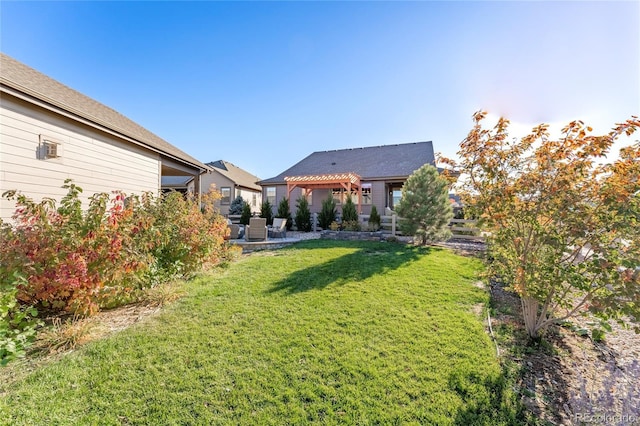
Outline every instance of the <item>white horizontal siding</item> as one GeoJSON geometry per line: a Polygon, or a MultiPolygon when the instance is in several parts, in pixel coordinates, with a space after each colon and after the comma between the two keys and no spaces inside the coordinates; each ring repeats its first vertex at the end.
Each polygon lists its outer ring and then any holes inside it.
{"type": "MultiPolygon", "coordinates": [[[[158,155],[104,133],[99,132],[88,127],[45,111],[28,107],[27,103],[3,96],[0,111],[0,192],[16,189],[38,202],[44,197],[59,199],[67,193],[62,187],[65,179],[70,178],[83,190],[82,198],[85,205],[93,193],[120,190],[128,194],[138,194],[148,191],[157,193],[159,188],[160,160],[158,155]],[[48,136],[61,143],[61,157],[47,160],[38,159],[37,153],[41,134],[48,136]]],[[[6,221],[12,214],[16,206],[2,198],[0,202],[0,217],[6,221]]]]}

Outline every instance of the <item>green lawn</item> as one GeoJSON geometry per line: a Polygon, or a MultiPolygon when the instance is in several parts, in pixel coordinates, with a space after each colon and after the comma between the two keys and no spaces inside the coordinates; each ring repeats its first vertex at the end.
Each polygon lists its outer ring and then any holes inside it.
{"type": "Polygon", "coordinates": [[[391,243],[359,243],[316,240],[272,252],[260,252],[242,258],[231,266],[185,284],[186,296],[163,310],[161,314],[108,338],[96,341],[26,374],[22,363],[0,373],[0,422],[14,425],[139,424],[159,425],[172,424],[434,424],[515,424],[517,408],[480,318],[471,311],[475,305],[487,302],[488,294],[472,285],[482,265],[477,260],[457,256],[446,250],[417,248],[391,243]]]}

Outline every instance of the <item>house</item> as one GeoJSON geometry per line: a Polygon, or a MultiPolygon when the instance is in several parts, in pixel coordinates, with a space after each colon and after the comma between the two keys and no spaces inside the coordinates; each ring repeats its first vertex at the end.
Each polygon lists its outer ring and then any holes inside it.
{"type": "MultiPolygon", "coordinates": [[[[45,197],[60,199],[67,192],[61,188],[65,179],[70,178],[83,189],[82,199],[85,204],[93,193],[121,190],[129,194],[148,192],[159,194],[162,176],[183,176],[192,178],[199,194],[201,174],[208,170],[204,164],[112,109],[68,87],[4,54],[0,54],[0,193],[9,190],[18,190],[37,201],[45,197]]],[[[3,198],[0,202],[0,219],[8,221],[16,206],[3,198]]]]}
{"type": "Polygon", "coordinates": [[[208,188],[212,183],[221,193],[221,198],[219,202],[220,213],[224,215],[228,215],[231,202],[240,195],[250,205],[252,212],[260,212],[262,201],[262,188],[256,183],[260,180],[258,177],[227,161],[220,160],[212,162],[206,163],[211,172],[202,177],[202,188],[208,188]]]}
{"type": "Polygon", "coordinates": [[[308,199],[311,212],[319,212],[323,201],[332,193],[339,211],[348,194],[352,194],[352,199],[357,205],[360,214],[369,214],[374,204],[380,214],[384,214],[385,208],[393,209],[400,199],[403,184],[411,174],[425,164],[436,165],[432,141],[420,142],[369,147],[315,152],[275,177],[257,182],[263,187],[263,196],[275,205],[284,197],[289,198],[291,211],[295,214],[295,200],[304,195],[308,199]]]}

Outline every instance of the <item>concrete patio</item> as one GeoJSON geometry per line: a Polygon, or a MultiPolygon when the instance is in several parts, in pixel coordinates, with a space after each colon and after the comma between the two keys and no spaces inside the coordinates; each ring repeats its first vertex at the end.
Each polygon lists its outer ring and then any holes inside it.
{"type": "Polygon", "coordinates": [[[276,249],[288,246],[303,240],[314,239],[320,239],[320,232],[307,232],[309,233],[301,232],[289,231],[286,238],[267,238],[267,240],[259,241],[247,241],[244,239],[233,239],[229,240],[229,243],[242,247],[243,253],[247,253],[255,251],[264,250],[276,249]]]}

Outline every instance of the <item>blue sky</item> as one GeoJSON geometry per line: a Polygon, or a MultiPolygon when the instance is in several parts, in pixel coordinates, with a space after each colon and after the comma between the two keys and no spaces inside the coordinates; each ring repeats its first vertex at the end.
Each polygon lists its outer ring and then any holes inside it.
{"type": "Polygon", "coordinates": [[[274,176],[314,151],[432,140],[436,151],[452,157],[472,125],[471,115],[480,108],[511,119],[518,131],[542,122],[562,124],[581,118],[602,133],[618,122],[640,113],[640,2],[108,2],[16,2],[3,0],[0,6],[0,49],[5,53],[116,110],[203,162],[225,159],[265,179],[274,176]]]}

